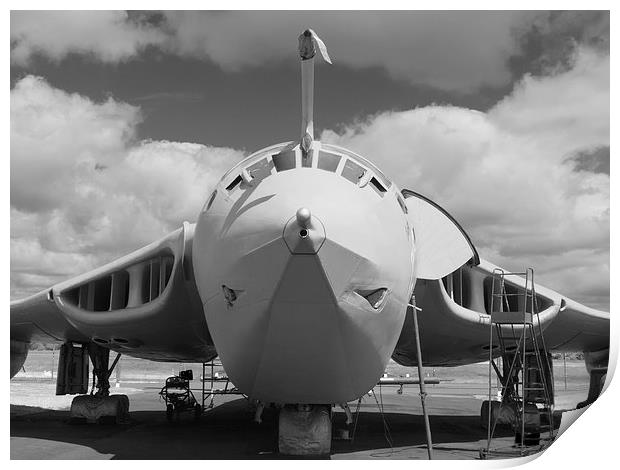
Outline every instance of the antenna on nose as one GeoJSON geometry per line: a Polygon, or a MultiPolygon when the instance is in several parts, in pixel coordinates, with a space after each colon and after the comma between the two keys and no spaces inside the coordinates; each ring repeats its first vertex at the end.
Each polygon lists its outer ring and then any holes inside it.
{"type": "Polygon", "coordinates": [[[302,124],[300,148],[305,156],[308,152],[314,139],[313,130],[313,103],[314,81],[314,59],[317,47],[323,59],[331,65],[331,60],[328,54],[325,44],[312,29],[306,29],[299,37],[299,52],[301,59],[302,106],[302,124]]]}

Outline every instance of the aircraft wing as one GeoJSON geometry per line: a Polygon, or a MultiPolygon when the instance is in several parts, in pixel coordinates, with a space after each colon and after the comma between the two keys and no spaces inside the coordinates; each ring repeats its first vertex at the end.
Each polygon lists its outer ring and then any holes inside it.
{"type": "Polygon", "coordinates": [[[10,303],[10,332],[12,351],[30,342],[59,343],[69,341],[80,342],[93,341],[112,350],[137,357],[162,361],[204,362],[216,356],[194,280],[191,254],[194,225],[187,223],[162,239],[102,267],[51,287],[28,298],[10,303]]]}
{"type": "MultiPolygon", "coordinates": [[[[423,363],[430,366],[452,366],[488,360],[490,327],[489,306],[493,281],[493,271],[499,267],[480,259],[469,238],[455,220],[443,209],[418,194],[405,190],[406,201],[414,231],[426,226],[424,222],[432,217],[436,233],[432,234],[429,230],[421,230],[420,241],[424,264],[433,258],[440,260],[431,266],[423,266],[423,274],[419,275],[414,291],[417,306],[422,309],[418,314],[420,329],[423,363]],[[449,249],[442,249],[441,243],[445,240],[451,241],[449,249]]],[[[609,313],[596,310],[585,306],[534,282],[539,315],[535,322],[536,332],[540,328],[548,351],[565,352],[594,352],[609,349],[609,313]]],[[[409,307],[400,337],[392,357],[397,362],[403,365],[413,365],[417,364],[412,311],[409,307]]],[[[523,292],[525,281],[523,277],[514,275],[505,277],[506,289],[514,293],[523,292]]],[[[499,340],[495,336],[494,345],[499,340]]]]}

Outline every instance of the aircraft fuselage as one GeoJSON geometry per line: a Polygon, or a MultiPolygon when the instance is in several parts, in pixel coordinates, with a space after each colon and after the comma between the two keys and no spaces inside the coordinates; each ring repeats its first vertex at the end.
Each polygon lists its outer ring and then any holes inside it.
{"type": "Polygon", "coordinates": [[[414,259],[414,235],[406,216],[406,207],[399,190],[370,162],[346,150],[316,142],[306,156],[297,146],[283,144],[259,151],[230,170],[222,179],[199,215],[193,245],[193,260],[196,282],[215,347],[230,378],[240,390],[254,399],[278,403],[342,403],[356,399],[374,386],[385,369],[400,334],[415,282],[414,259]]]}

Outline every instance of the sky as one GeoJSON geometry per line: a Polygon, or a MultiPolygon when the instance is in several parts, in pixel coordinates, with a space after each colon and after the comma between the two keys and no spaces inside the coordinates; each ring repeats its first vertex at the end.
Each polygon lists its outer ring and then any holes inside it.
{"type": "Polygon", "coordinates": [[[348,147],[370,159],[400,186],[426,195],[448,210],[468,232],[481,257],[513,271],[534,266],[538,282],[592,307],[609,310],[610,68],[609,13],[593,11],[403,12],[234,12],[12,11],[10,21],[11,298],[20,298],[98,266],[162,237],[186,220],[192,222],[222,174],[249,153],[276,143],[300,138],[300,88],[297,37],[307,26],[313,28],[326,43],[334,65],[317,64],[315,83],[315,134],[320,140],[348,147]]]}

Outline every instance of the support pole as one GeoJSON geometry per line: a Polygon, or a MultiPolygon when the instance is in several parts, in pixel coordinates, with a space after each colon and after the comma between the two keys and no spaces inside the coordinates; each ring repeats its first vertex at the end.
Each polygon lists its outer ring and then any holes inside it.
{"type": "Polygon", "coordinates": [[[423,365],[421,353],[421,349],[419,331],[417,316],[417,309],[415,298],[415,294],[412,298],[412,306],[414,325],[416,345],[416,353],[417,357],[420,393],[421,402],[425,425],[427,441],[427,447],[429,460],[433,459],[432,453],[433,449],[432,444],[432,439],[428,414],[426,408],[425,400],[427,395],[425,388],[425,383],[423,373],[423,365]]]}
{"type": "Polygon", "coordinates": [[[117,355],[113,363],[108,372],[108,376],[109,378],[117,365],[121,357],[121,353],[117,353],[117,355]]]}
{"type": "Polygon", "coordinates": [[[566,353],[563,353],[563,363],[564,381],[564,389],[566,392],[567,388],[567,372],[566,357],[566,353]]]}
{"type": "Polygon", "coordinates": [[[203,362],[202,365],[201,387],[202,395],[201,394],[202,399],[202,410],[204,413],[205,407],[205,383],[206,377],[205,379],[206,367],[206,363],[203,362]]]}

